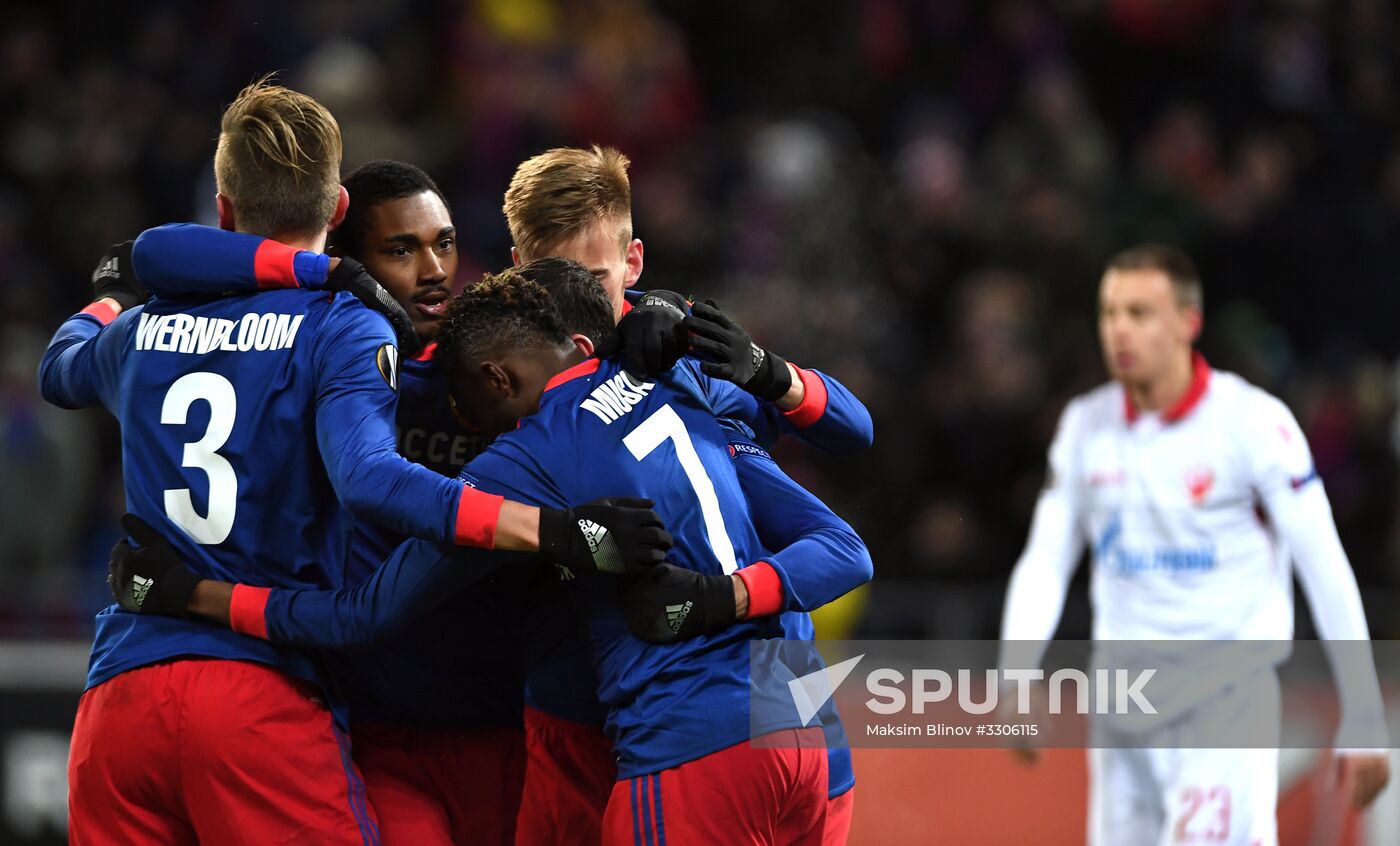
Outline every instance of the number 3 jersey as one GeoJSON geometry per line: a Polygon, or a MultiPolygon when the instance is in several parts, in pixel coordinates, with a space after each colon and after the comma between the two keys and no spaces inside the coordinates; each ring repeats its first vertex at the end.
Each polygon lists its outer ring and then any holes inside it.
{"type": "MultiPolygon", "coordinates": [[[[667,560],[708,574],[731,573],[768,555],[758,538],[728,450],[728,442],[691,370],[680,366],[652,381],[634,381],[616,361],[591,359],[556,376],[544,391],[540,410],[470,463],[463,475],[488,491],[555,508],[581,504],[603,496],[625,494],[650,498],[676,542],[667,560]]],[[[666,769],[743,741],[750,737],[750,640],[783,637],[778,615],[738,623],[721,633],[671,645],[651,645],[631,637],[617,602],[617,578],[609,575],[583,574],[565,582],[591,641],[601,703],[608,709],[607,728],[617,751],[620,778],[666,769]]],[[[753,726],[755,734],[796,726],[790,725],[753,726]]]]}
{"type": "MultiPolygon", "coordinates": [[[[154,526],[201,577],[295,588],[334,588],[345,584],[352,517],[343,507],[402,532],[445,542],[462,542],[457,518],[466,499],[463,484],[404,461],[395,450],[394,416],[399,365],[389,325],[348,295],[293,289],[217,299],[158,299],[125,312],[104,327],[99,305],[66,321],[51,343],[40,368],[41,389],[48,400],[71,409],[101,403],[121,421],[126,508],[154,526]]],[[[255,660],[320,683],[320,671],[304,653],[192,621],[124,612],[114,605],[99,613],[87,685],[93,686],[121,672],[167,658],[186,655],[255,660]]]]}

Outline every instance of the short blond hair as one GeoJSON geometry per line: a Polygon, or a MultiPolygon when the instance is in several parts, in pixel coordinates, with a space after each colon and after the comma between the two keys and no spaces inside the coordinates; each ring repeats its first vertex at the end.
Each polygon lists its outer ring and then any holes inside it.
{"type": "Polygon", "coordinates": [[[337,122],[326,108],[307,95],[273,84],[269,75],[244,88],[224,112],[214,164],[218,191],[233,202],[240,229],[264,236],[317,235],[329,225],[338,203],[342,140],[337,122]]]}
{"type": "Polygon", "coordinates": [[[526,160],[516,169],[505,195],[503,209],[514,245],[524,259],[533,259],[548,255],[550,249],[582,233],[597,223],[617,223],[620,249],[624,251],[632,239],[631,194],[628,175],[629,159],[617,149],[594,145],[590,149],[556,148],[526,160]]]}

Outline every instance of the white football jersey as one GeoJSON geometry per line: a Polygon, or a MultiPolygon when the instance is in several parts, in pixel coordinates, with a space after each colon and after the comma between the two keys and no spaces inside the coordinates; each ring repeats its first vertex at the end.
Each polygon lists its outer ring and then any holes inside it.
{"type": "MultiPolygon", "coordinates": [[[[1363,642],[1369,639],[1359,591],[1304,437],[1294,417],[1280,401],[1233,374],[1212,370],[1197,354],[1190,388],[1174,407],[1160,413],[1137,413],[1120,384],[1110,383],[1073,400],[1064,411],[1050,454],[1049,478],[1037,504],[1029,541],[1011,577],[1002,623],[1003,666],[1036,666],[1057,626],[1072,573],[1087,543],[1092,556],[1093,639],[1136,650],[1122,641],[1251,641],[1258,650],[1229,650],[1234,659],[1201,663],[1206,645],[1177,654],[1186,677],[1200,676],[1202,667],[1218,666],[1230,671],[1216,681],[1223,685],[1242,671],[1242,659],[1266,666],[1285,659],[1293,632],[1292,573],[1296,572],[1306,593],[1319,634],[1325,640],[1363,642]]],[[[1342,691],[1345,747],[1383,747],[1370,739],[1383,736],[1382,705],[1369,647],[1342,647],[1328,649],[1342,691]]],[[[1182,706],[1210,690],[1212,678],[1201,678],[1180,696],[1182,706]]]]}
{"type": "MultiPolygon", "coordinates": [[[[1160,413],[1137,412],[1119,383],[1111,383],[1074,399],[1065,409],[1051,449],[1047,484],[1038,502],[1028,543],[1011,577],[1002,624],[1002,666],[1036,666],[1059,621],[1070,578],[1087,544],[1091,554],[1091,594],[1097,655],[1115,666],[1148,656],[1158,668],[1157,720],[1110,717],[1103,727],[1131,735],[1170,722],[1176,731],[1194,724],[1177,718],[1189,710],[1198,721],[1218,694],[1251,679],[1275,682],[1273,675],[1251,675],[1285,658],[1293,633],[1292,573],[1297,571],[1339,683],[1343,718],[1334,741],[1338,748],[1373,750],[1388,747],[1383,705],[1369,648],[1342,644],[1369,639],[1359,593],[1302,431],[1284,403],[1233,374],[1213,370],[1196,354],[1190,388],[1175,406],[1160,413]],[[1139,641],[1199,641],[1162,650],[1139,641]]],[[[1122,809],[1119,829],[1132,832],[1154,831],[1177,815],[1164,805],[1155,820],[1133,816],[1146,806],[1124,779],[1123,762],[1132,750],[1108,749],[1091,760],[1097,809],[1122,809]]],[[[1253,817],[1267,828],[1276,775],[1248,758],[1271,751],[1204,749],[1179,750],[1166,769],[1178,773],[1201,761],[1219,782],[1227,768],[1211,757],[1238,752],[1236,769],[1260,807],[1253,817]]],[[[1271,834],[1241,825],[1241,842],[1273,842],[1271,834]]],[[[1172,780],[1151,772],[1142,781],[1166,790],[1172,780]]],[[[1102,835],[1111,819],[1099,813],[1090,829],[1102,835]]],[[[1254,704],[1242,717],[1251,727],[1263,714],[1254,704]]]]}
{"type": "Polygon", "coordinates": [[[1161,413],[1136,413],[1120,384],[1111,383],[1073,400],[1065,411],[1051,452],[1051,486],[1063,489],[1081,540],[1091,545],[1094,639],[1280,640],[1293,637],[1290,559],[1268,520],[1270,499],[1290,495],[1317,481],[1307,443],[1291,412],[1279,400],[1231,373],[1211,370],[1199,356],[1192,386],[1177,406],[1161,413]]]}

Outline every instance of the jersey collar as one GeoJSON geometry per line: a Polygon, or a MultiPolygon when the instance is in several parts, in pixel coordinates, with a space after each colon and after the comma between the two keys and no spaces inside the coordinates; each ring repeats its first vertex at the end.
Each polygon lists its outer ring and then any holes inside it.
{"type": "Polygon", "coordinates": [[[548,391],[574,379],[589,375],[597,371],[601,365],[601,359],[595,358],[589,358],[582,362],[556,374],[545,384],[544,391],[548,391]]]}
{"type": "MultiPolygon", "coordinates": [[[[1182,397],[1162,414],[1162,421],[1167,424],[1176,423],[1191,413],[1200,402],[1208,388],[1212,371],[1204,356],[1198,351],[1193,351],[1192,362],[1193,371],[1191,383],[1182,397]]],[[[1128,391],[1124,387],[1124,411],[1127,422],[1131,424],[1137,420],[1139,412],[1134,405],[1128,391]]]]}
{"type": "Polygon", "coordinates": [[[438,344],[434,341],[425,346],[421,352],[412,360],[417,361],[430,361],[434,359],[438,344]]]}

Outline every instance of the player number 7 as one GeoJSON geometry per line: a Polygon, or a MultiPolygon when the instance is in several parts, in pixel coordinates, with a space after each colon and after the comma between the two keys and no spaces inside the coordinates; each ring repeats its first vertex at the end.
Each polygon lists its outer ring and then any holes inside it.
{"type": "Polygon", "coordinates": [[[725,527],[716,491],[701,461],[683,421],[670,405],[666,404],[653,413],[624,438],[623,442],[637,460],[641,461],[668,440],[672,441],[677,458],[697,497],[710,546],[724,574],[732,574],[737,568],[733,546],[725,527]]]}

